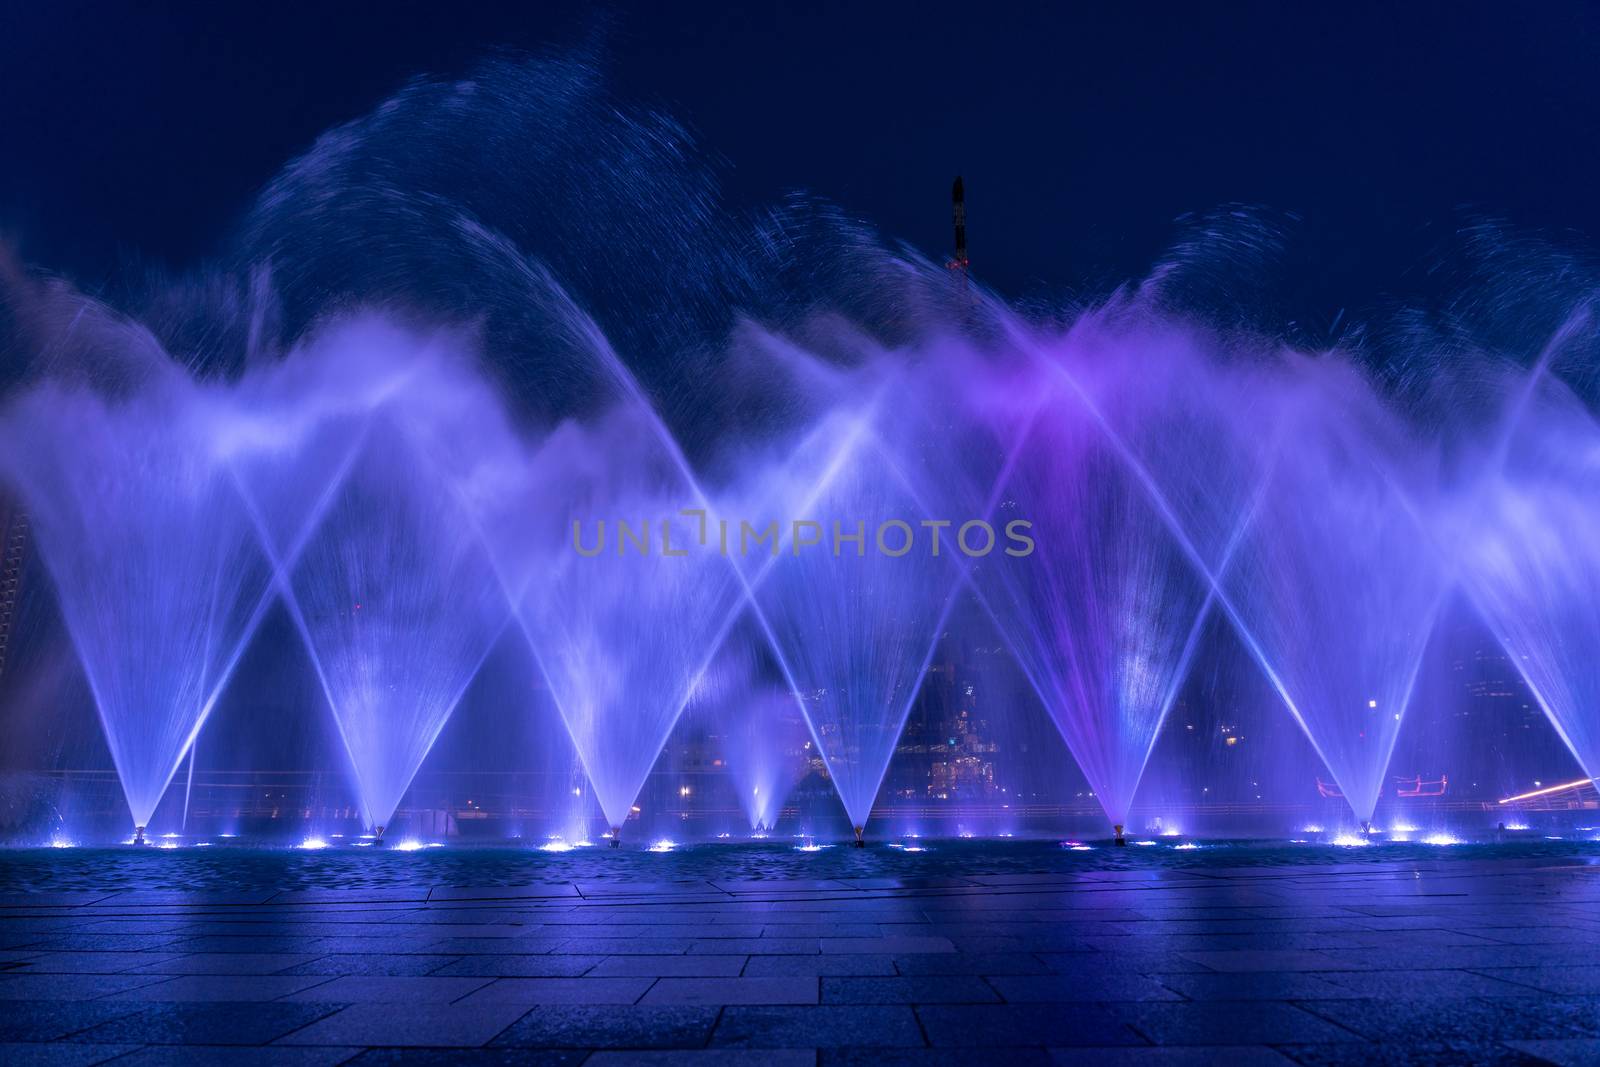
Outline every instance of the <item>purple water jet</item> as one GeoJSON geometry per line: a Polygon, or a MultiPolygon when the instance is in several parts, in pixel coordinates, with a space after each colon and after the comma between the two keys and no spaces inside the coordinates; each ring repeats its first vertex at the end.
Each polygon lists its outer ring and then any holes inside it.
{"type": "Polygon", "coordinates": [[[266,607],[271,572],[215,442],[218,396],[191,383],[177,367],[155,365],[138,385],[121,395],[47,384],[18,397],[4,415],[7,438],[28,442],[28,448],[4,450],[5,475],[19,487],[33,518],[69,631],[84,668],[135,826],[145,827],[266,607]]]}

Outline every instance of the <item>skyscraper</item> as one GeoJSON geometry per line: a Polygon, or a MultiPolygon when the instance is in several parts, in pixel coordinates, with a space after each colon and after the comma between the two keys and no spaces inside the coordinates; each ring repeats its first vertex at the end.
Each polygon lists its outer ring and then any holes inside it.
{"type": "Polygon", "coordinates": [[[17,616],[28,537],[27,517],[16,503],[0,494],[0,541],[0,676],[4,675],[17,616]]]}

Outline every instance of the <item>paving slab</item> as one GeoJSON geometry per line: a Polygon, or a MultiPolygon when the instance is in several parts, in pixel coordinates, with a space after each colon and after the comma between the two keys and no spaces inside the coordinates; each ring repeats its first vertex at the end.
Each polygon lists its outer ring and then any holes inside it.
{"type": "Polygon", "coordinates": [[[894,957],[887,955],[804,955],[764,954],[749,956],[742,973],[747,976],[805,976],[816,977],[839,976],[892,976],[897,974],[894,957]]]}
{"type": "Polygon", "coordinates": [[[605,1005],[628,1005],[637,1003],[656,980],[648,977],[512,977],[495,979],[465,997],[459,1002],[469,1004],[482,1002],[519,1003],[529,1007],[552,1004],[605,1005]]]}
{"type": "Polygon", "coordinates": [[[0,910],[0,1063],[40,1063],[419,1064],[874,1064],[1035,1064],[1576,1063],[1600,1063],[1600,870],[1581,863],[1498,860],[1257,868],[781,881],[745,877],[653,883],[594,880],[556,885],[57,894],[0,910]]]}
{"type": "Polygon", "coordinates": [[[300,992],[289,994],[284,999],[292,1001],[314,1000],[338,1003],[386,1003],[410,1005],[454,1002],[489,984],[493,979],[478,977],[416,976],[395,976],[363,974],[326,978],[300,992]]]}
{"type": "Polygon", "coordinates": [[[516,1047],[576,1048],[697,1049],[704,1046],[718,1018],[718,1008],[690,1006],[627,1006],[557,1005],[529,1011],[495,1040],[495,1044],[516,1047]]]}
{"type": "Polygon", "coordinates": [[[97,1043],[125,1043],[179,1045],[263,1045],[338,1011],[338,1005],[315,1003],[245,1002],[219,1002],[211,1003],[177,1002],[150,1005],[129,1003],[140,1010],[113,1018],[72,1035],[70,1040],[97,1043]]]}
{"type": "Polygon", "coordinates": [[[281,1038],[281,1044],[341,1046],[413,1046],[447,1048],[469,1048],[486,1044],[527,1012],[526,1005],[495,1003],[472,1005],[430,1003],[406,1005],[402,1010],[392,1003],[369,1002],[346,1006],[281,1038]]]}
{"type": "Polygon", "coordinates": [[[844,1006],[823,1005],[802,1007],[731,1007],[724,1009],[713,1036],[713,1045],[754,1048],[837,1047],[923,1047],[924,1040],[912,1009],[904,1006],[844,1006]]]}
{"type": "Polygon", "coordinates": [[[104,999],[124,1001],[159,1002],[175,1001],[208,1002],[228,1001],[241,1002],[277,1000],[337,980],[323,976],[238,975],[184,975],[144,982],[134,987],[111,993],[104,999]]]}
{"type": "Polygon", "coordinates": [[[108,1062],[138,1050],[140,1046],[128,1045],[52,1044],[0,1043],[0,1063],[22,1067],[81,1067],[108,1062]]]}
{"type": "Polygon", "coordinates": [[[1013,1047],[1066,1047],[1136,1045],[1149,1043],[1104,1006],[1093,1004],[1073,1005],[1069,1010],[1057,1005],[968,1004],[920,1006],[914,1009],[931,1046],[988,1050],[1013,1047]]]}
{"type": "Polygon", "coordinates": [[[805,1005],[818,1003],[818,984],[815,978],[790,976],[786,977],[664,977],[656,980],[640,1002],[644,1004],[677,1005],[805,1005]]]}
{"type": "MultiPolygon", "coordinates": [[[[575,977],[591,972],[605,957],[597,955],[563,954],[543,954],[514,955],[502,954],[488,954],[464,956],[429,973],[441,976],[522,977],[575,977]]],[[[660,959],[660,956],[645,956],[641,959],[660,959]]]]}
{"type": "Polygon", "coordinates": [[[743,972],[749,957],[741,955],[702,954],[678,956],[616,956],[603,959],[586,972],[589,976],[600,977],[630,976],[671,977],[735,977],[743,972]]]}

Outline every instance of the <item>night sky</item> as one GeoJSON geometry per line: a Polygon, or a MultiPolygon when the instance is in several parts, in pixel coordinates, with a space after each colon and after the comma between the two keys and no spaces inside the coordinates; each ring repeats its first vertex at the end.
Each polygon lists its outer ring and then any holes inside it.
{"type": "Polygon", "coordinates": [[[1181,230],[1181,217],[1238,202],[1294,218],[1293,239],[1316,304],[1328,311],[1408,291],[1465,224],[1490,217],[1590,248],[1600,230],[1600,5],[1580,3],[1182,4],[659,4],[588,6],[569,4],[120,4],[10,0],[0,14],[0,103],[5,161],[0,168],[0,227],[32,262],[96,287],[130,261],[189,269],[216,252],[261,185],[328,126],[363,115],[415,74],[460,75],[494,52],[590,47],[621,98],[669,111],[727,164],[722,178],[730,205],[757,205],[802,188],[937,257],[949,251],[949,180],[965,174],[973,271],[1001,291],[1019,296],[1105,286],[1144,273],[1181,230]]]}

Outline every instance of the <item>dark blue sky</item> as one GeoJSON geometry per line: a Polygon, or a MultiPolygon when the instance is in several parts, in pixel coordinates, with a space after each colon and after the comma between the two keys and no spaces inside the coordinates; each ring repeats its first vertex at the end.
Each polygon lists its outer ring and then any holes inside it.
{"type": "Polygon", "coordinates": [[[1298,216],[1297,247],[1319,304],[1331,309],[1404,289],[1467,217],[1495,216],[1592,245],[1600,229],[1600,5],[1582,3],[1226,4],[646,4],[595,9],[573,4],[124,4],[8,1],[0,15],[0,229],[21,242],[25,257],[94,285],[130,255],[184,268],[216,249],[257,188],[328,125],[361,115],[415,73],[458,74],[495,49],[525,49],[602,39],[600,55],[619,94],[672,112],[729,164],[724,183],[735,203],[763,202],[802,187],[935,255],[948,250],[948,183],[958,170],[966,176],[974,270],[1012,294],[1138,276],[1175,236],[1175,218],[1233,202],[1258,204],[1298,216]]]}

